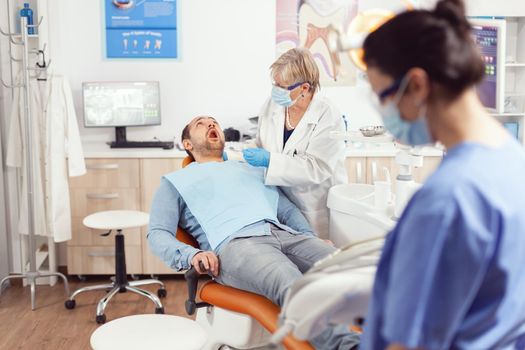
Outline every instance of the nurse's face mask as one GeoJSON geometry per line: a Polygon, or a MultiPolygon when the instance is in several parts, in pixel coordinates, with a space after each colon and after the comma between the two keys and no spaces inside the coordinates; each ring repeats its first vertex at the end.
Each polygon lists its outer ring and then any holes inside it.
{"type": "Polygon", "coordinates": [[[301,82],[294,84],[287,87],[282,87],[273,82],[271,97],[273,101],[278,104],[284,107],[289,107],[296,103],[299,97],[294,100],[292,100],[290,95],[291,91],[301,86],[305,82],[301,82]]]}
{"type": "Polygon", "coordinates": [[[412,146],[431,144],[435,142],[430,135],[426,119],[426,104],[421,105],[418,117],[415,121],[407,121],[403,119],[398,106],[407,89],[410,77],[406,76],[396,81],[378,94],[379,98],[377,105],[379,111],[381,115],[386,129],[401,143],[412,146]],[[395,94],[392,99],[385,101],[386,97],[395,94]]]}

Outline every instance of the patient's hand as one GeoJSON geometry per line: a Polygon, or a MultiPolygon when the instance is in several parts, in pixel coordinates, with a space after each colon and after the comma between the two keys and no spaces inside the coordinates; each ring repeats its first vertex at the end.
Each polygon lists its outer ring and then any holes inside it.
{"type": "Polygon", "coordinates": [[[200,252],[195,255],[192,259],[191,264],[196,270],[199,274],[207,274],[209,270],[213,276],[218,276],[219,272],[219,260],[217,256],[211,251],[206,251],[204,252],[200,252]],[[201,262],[204,267],[204,271],[200,266],[199,262],[201,262]]]}

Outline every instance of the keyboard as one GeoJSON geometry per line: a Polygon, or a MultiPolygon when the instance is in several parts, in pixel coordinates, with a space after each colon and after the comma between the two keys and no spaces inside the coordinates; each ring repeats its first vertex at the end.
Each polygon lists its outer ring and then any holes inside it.
{"type": "Polygon", "coordinates": [[[113,142],[108,143],[111,148],[155,148],[170,149],[174,148],[174,141],[127,141],[119,143],[113,142]]]}

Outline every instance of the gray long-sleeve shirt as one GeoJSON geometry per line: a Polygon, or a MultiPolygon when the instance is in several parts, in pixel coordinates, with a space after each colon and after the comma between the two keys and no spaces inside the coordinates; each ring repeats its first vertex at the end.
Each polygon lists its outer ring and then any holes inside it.
{"type": "MultiPolygon", "coordinates": [[[[194,255],[200,251],[212,250],[203,230],[189,209],[184,200],[172,183],[162,177],[160,186],[155,195],[152,203],[148,233],[148,240],[151,250],[164,261],[167,265],[176,270],[191,269],[191,261],[194,255]],[[188,245],[176,239],[176,233],[178,225],[199,242],[200,250],[188,245]]],[[[315,235],[310,226],[298,208],[283,194],[279,190],[279,197],[277,215],[279,222],[274,224],[285,230],[295,234],[315,235]]],[[[218,255],[222,247],[234,238],[255,236],[270,235],[270,223],[265,221],[259,221],[245,227],[229,236],[214,250],[218,255]]]]}

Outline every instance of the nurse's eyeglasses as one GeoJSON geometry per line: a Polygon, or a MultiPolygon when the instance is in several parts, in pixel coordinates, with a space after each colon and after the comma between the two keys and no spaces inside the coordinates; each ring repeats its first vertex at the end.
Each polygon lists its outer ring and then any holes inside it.
{"type": "Polygon", "coordinates": [[[383,103],[386,97],[387,97],[397,92],[401,85],[403,81],[403,79],[398,79],[388,87],[386,88],[382,91],[378,93],[378,96],[381,103],[383,103]]]}

